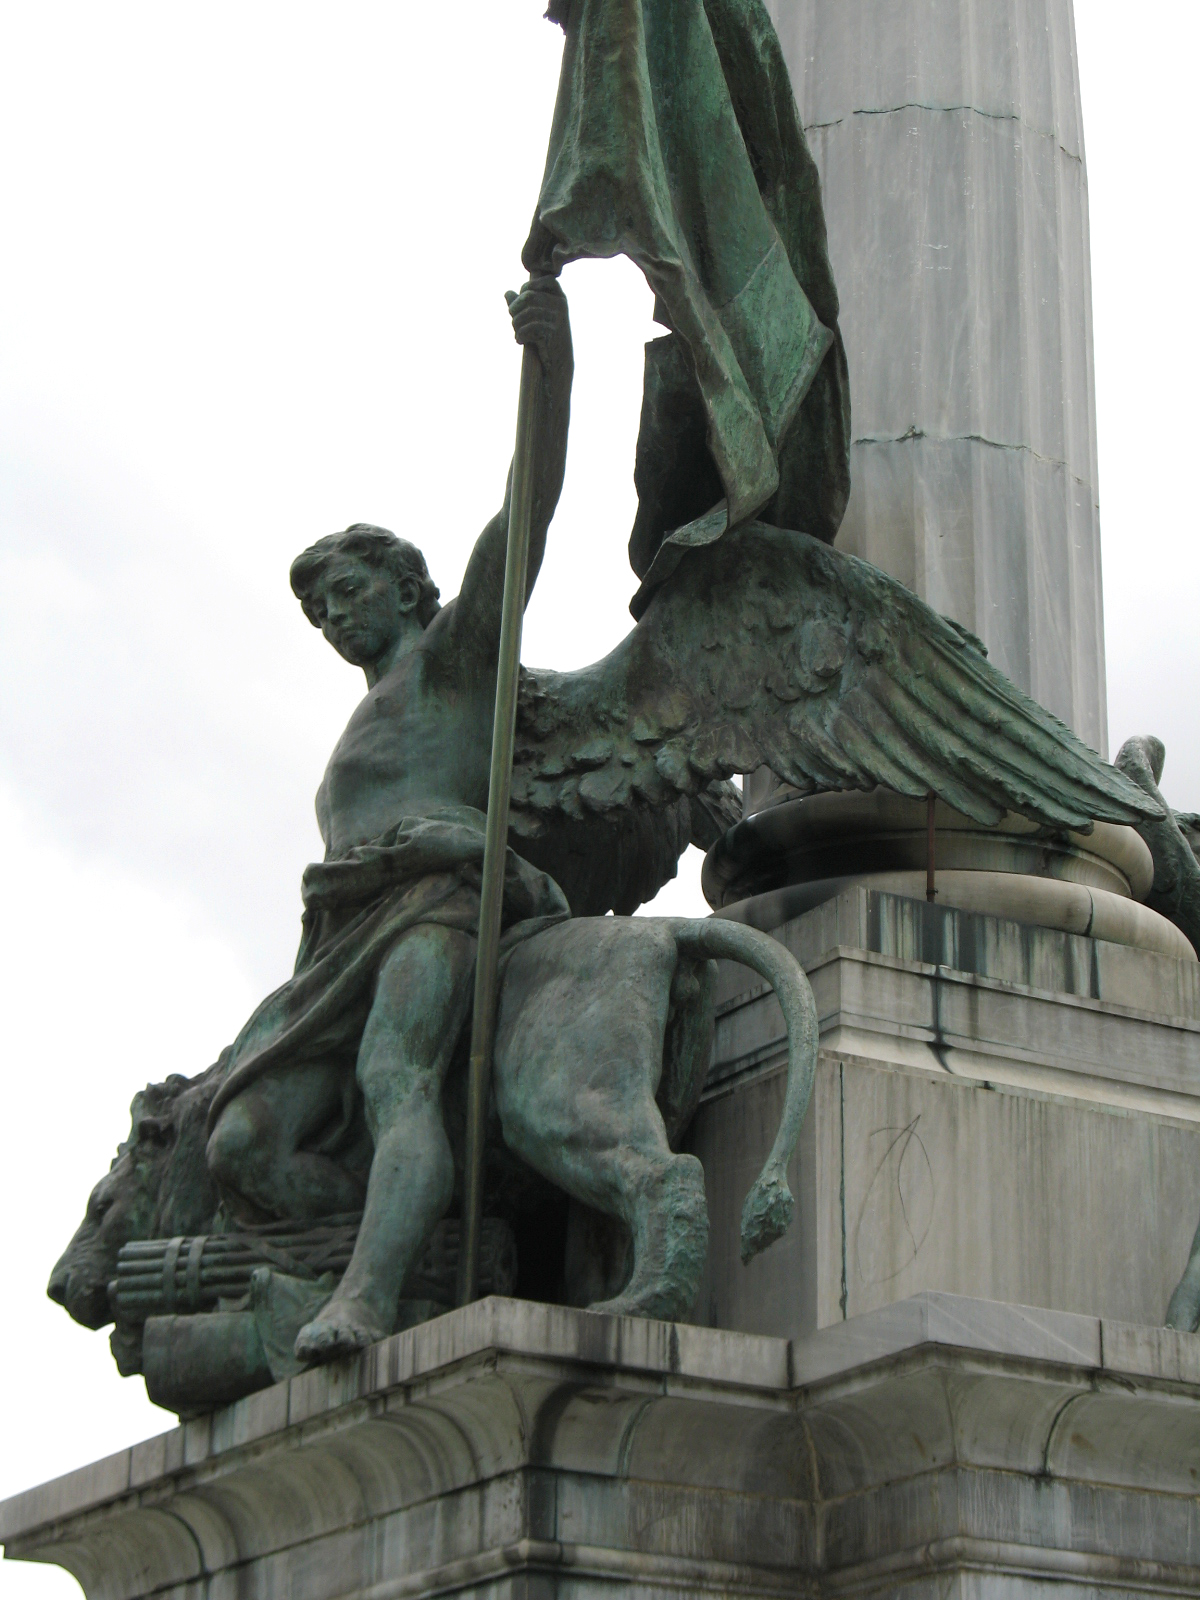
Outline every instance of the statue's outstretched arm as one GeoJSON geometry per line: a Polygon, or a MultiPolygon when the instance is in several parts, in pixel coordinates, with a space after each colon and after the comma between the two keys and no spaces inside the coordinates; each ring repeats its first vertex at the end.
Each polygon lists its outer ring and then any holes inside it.
{"type": "MultiPolygon", "coordinates": [[[[534,488],[528,564],[527,601],[536,580],[544,554],[548,528],[556,508],[564,480],[573,366],[573,354],[566,298],[555,278],[538,278],[510,299],[509,308],[517,342],[535,348],[542,370],[534,452],[534,488]]],[[[499,637],[511,485],[511,470],[503,507],[484,530],[474,547],[453,612],[454,655],[478,655],[494,664],[499,637]]]]}

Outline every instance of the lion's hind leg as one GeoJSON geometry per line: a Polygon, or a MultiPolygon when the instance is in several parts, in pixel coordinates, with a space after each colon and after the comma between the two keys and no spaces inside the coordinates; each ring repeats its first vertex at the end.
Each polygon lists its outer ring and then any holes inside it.
{"type": "Polygon", "coordinates": [[[630,1278],[620,1293],[592,1309],[671,1319],[685,1315],[695,1298],[706,1255],[708,1223],[702,1167],[695,1157],[673,1154],[656,1100],[677,954],[673,935],[652,923],[621,919],[580,919],[539,934],[514,955],[507,975],[496,1048],[495,1097],[508,1147],[577,1200],[624,1223],[631,1233],[633,1262],[630,1278]]]}
{"type": "Polygon", "coordinates": [[[707,1254],[708,1220],[703,1171],[699,1160],[689,1155],[670,1156],[633,1194],[624,1218],[633,1235],[633,1271],[628,1283],[616,1297],[595,1303],[590,1310],[673,1320],[685,1317],[696,1297],[707,1254]]]}

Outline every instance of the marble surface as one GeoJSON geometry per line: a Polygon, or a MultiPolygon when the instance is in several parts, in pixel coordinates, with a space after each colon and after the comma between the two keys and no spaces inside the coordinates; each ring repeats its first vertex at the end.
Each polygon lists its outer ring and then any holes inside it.
{"type": "Polygon", "coordinates": [[[713,1066],[687,1146],[704,1163],[711,1221],[708,1265],[693,1317],[706,1325],[798,1337],[926,1289],[1159,1324],[1186,1261],[1200,1206],[1200,965],[1094,940],[967,914],[856,887],[775,930],[809,972],[820,1018],[821,1048],[812,1101],[789,1174],[798,1213],[790,1233],[746,1268],[736,1249],[739,1210],[775,1133],[784,1087],[783,1021],[766,986],[737,967],[722,966],[713,1066]]]}
{"type": "MultiPolygon", "coordinates": [[[[830,901],[854,884],[895,897],[926,900],[929,844],[926,803],[882,790],[797,797],[763,768],[746,782],[747,815],[706,854],[702,882],[707,900],[721,915],[770,931],[830,901]]],[[[1150,850],[1133,828],[1096,823],[1090,834],[1057,833],[1011,813],[995,828],[985,828],[938,801],[934,814],[934,898],[938,907],[1063,932],[1194,963],[1197,955],[1184,932],[1143,903],[1154,877],[1150,850]]]]}
{"type": "MultiPolygon", "coordinates": [[[[803,882],[866,871],[926,868],[928,857],[928,816],[926,800],[907,797],[885,789],[820,793],[803,797],[776,780],[766,767],[744,779],[745,814],[706,855],[702,883],[708,901],[715,909],[757,891],[757,874],[775,882],[803,882]]],[[[934,806],[935,868],[992,871],[1056,879],[1097,888],[1142,902],[1151,890],[1155,868],[1150,850],[1133,827],[1096,822],[1089,833],[1055,831],[1010,811],[997,826],[986,827],[938,800],[934,806]]]]}
{"type": "MultiPolygon", "coordinates": [[[[1085,936],[1094,942],[1115,945],[1192,964],[1198,959],[1187,936],[1164,916],[1124,895],[1070,882],[1004,871],[939,869],[936,874],[937,907],[1046,931],[1085,936]]],[[[824,904],[855,885],[890,897],[924,901],[928,876],[923,868],[910,870],[862,871],[770,889],[725,906],[720,914],[768,931],[824,904]]]]}
{"type": "Polygon", "coordinates": [[[853,413],[852,495],[838,545],[870,559],[980,635],[1003,671],[1104,753],[1107,739],[1087,183],[1071,0],[768,0],[788,60],[805,129],[819,169],[849,365],[853,413]]]}
{"type": "Polygon", "coordinates": [[[923,1294],[801,1340],[768,1339],[491,1299],[381,1343],[356,1361],[302,1376],[0,1505],[0,1533],[7,1557],[56,1561],[75,1573],[90,1598],[388,1600],[453,1592],[473,1596],[818,1595],[1020,1593],[1077,1585],[1082,1595],[1199,1591],[1200,1337],[940,1294],[923,1294]]]}

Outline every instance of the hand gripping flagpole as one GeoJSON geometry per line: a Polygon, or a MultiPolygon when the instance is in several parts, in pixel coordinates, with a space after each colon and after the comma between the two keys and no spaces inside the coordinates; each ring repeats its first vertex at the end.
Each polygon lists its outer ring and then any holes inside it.
{"type": "Polygon", "coordinates": [[[542,366],[533,345],[526,344],[523,349],[509,513],[479,924],[469,1065],[465,1161],[465,1184],[458,1265],[457,1302],[462,1307],[477,1298],[482,1220],[485,1139],[498,999],[498,969],[523,618],[526,596],[533,489],[534,434],[542,366]]]}

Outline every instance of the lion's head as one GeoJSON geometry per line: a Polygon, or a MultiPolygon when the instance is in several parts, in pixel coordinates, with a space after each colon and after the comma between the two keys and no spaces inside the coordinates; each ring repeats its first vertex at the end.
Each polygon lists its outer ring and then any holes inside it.
{"type": "Polygon", "coordinates": [[[110,1168],[92,1190],[83,1220],[54,1269],[46,1292],[79,1323],[97,1330],[113,1320],[107,1293],[121,1247],[129,1241],[203,1232],[209,1227],[217,1206],[217,1196],[204,1160],[206,1114],[223,1071],[225,1058],[193,1080],[173,1075],[163,1084],[149,1085],[133,1098],[130,1137],[120,1145],[110,1168]]]}

